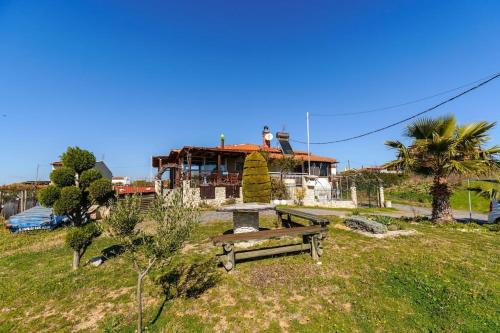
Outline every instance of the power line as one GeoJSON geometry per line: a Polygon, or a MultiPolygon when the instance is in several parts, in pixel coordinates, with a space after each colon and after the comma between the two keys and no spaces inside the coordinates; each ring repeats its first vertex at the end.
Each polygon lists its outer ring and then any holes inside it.
{"type": "Polygon", "coordinates": [[[464,84],[460,86],[430,95],[406,102],[388,106],[363,111],[353,112],[348,112],[327,114],[311,113],[310,116],[317,117],[336,117],[356,115],[363,114],[379,112],[397,108],[417,103],[440,96],[445,95],[451,92],[464,88],[482,81],[495,75],[490,75],[485,77],[484,77],[475,81],[464,84]]]}
{"type": "MultiPolygon", "coordinates": [[[[500,77],[500,73],[497,73],[490,78],[444,101],[434,106],[423,111],[403,119],[399,121],[388,125],[381,128],[370,131],[362,134],[347,138],[338,140],[322,142],[311,142],[308,144],[320,145],[337,143],[344,142],[367,136],[382,131],[400,124],[436,109],[462,96],[475,90],[500,77]]],[[[307,144],[307,142],[296,140],[290,140],[290,141],[303,144],[307,144]]]]}

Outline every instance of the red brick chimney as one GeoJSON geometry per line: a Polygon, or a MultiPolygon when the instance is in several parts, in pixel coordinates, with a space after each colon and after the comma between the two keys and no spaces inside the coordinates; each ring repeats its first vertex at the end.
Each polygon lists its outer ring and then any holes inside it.
{"type": "Polygon", "coordinates": [[[270,148],[271,146],[272,135],[270,131],[268,126],[266,125],[263,130],[262,133],[263,147],[266,148],[270,148]]]}

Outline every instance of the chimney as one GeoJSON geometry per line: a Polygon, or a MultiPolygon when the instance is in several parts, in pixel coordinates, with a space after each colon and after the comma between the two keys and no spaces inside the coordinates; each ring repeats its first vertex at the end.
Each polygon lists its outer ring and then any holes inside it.
{"type": "Polygon", "coordinates": [[[262,135],[263,143],[263,147],[271,148],[270,147],[271,145],[272,135],[270,131],[268,126],[266,125],[263,130],[262,135]]]}
{"type": "Polygon", "coordinates": [[[224,149],[225,138],[224,134],[221,134],[220,137],[220,148],[223,149],[224,149]]]}

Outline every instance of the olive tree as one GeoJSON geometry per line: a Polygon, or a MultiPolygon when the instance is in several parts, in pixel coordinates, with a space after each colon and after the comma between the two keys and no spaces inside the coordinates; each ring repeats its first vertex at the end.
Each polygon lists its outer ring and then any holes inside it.
{"type": "Polygon", "coordinates": [[[66,243],[73,251],[72,269],[77,269],[87,248],[100,233],[99,227],[89,221],[89,209],[94,204],[104,204],[113,197],[111,181],[103,178],[99,171],[94,168],[96,160],[92,152],[75,147],[69,147],[61,156],[63,166],[52,171],[50,177],[52,184],[38,192],[38,201],[44,206],[53,208],[54,214],[66,216],[72,226],[68,231],[66,237],[66,243]]]}
{"type": "Polygon", "coordinates": [[[110,216],[106,220],[106,224],[109,228],[111,234],[120,239],[125,249],[125,254],[130,260],[137,276],[137,332],[142,332],[142,281],[149,274],[153,267],[167,266],[189,237],[194,227],[199,221],[199,212],[193,203],[183,203],[182,190],[174,190],[166,200],[162,195],[156,199],[147,215],[141,214],[139,197],[129,197],[112,207],[110,216]],[[156,228],[151,232],[146,232],[137,226],[148,217],[154,224],[156,228]]]}

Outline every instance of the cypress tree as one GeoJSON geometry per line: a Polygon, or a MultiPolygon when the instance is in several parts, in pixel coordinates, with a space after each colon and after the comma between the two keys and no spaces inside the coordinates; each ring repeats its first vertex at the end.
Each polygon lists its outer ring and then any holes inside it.
{"type": "Polygon", "coordinates": [[[243,202],[248,203],[252,202],[259,203],[269,203],[271,198],[271,183],[267,163],[263,156],[258,152],[253,152],[245,158],[242,183],[243,189],[243,202]]]}

